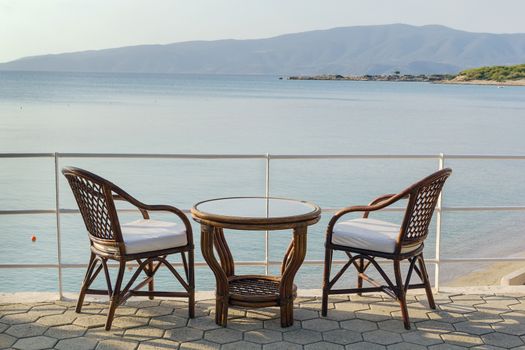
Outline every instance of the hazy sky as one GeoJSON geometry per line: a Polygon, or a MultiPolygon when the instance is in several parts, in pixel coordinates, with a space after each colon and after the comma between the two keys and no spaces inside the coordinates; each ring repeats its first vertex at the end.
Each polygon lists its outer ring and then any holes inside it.
{"type": "Polygon", "coordinates": [[[187,0],[183,1],[173,0],[0,0],[0,62],[12,60],[23,56],[106,48],[142,44],[159,44],[192,40],[210,40],[228,38],[242,39],[268,37],[286,33],[345,26],[396,23],[404,23],[416,25],[439,24],[468,31],[502,33],[525,32],[525,0],[187,0]]]}

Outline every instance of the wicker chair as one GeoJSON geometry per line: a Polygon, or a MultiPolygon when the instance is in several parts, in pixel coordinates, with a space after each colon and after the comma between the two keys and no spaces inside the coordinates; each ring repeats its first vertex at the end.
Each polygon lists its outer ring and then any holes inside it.
{"type": "Polygon", "coordinates": [[[62,171],[69,183],[75,197],[89,235],[91,252],[89,263],[77,303],[76,312],[80,314],[85,294],[109,295],[110,303],[105,329],[110,330],[116,308],[132,296],[147,296],[152,300],[154,296],[171,297],[187,297],[189,301],[189,317],[194,318],[194,250],[192,230],[190,223],[185,214],[175,207],[164,205],[145,205],[112,183],[88,171],[72,167],[66,167],[62,171]],[[184,288],[185,292],[166,292],[154,290],[154,275],[164,264],[184,288]],[[126,224],[120,224],[115,205],[114,200],[125,200],[140,209],[143,219],[126,224]],[[170,212],[178,216],[182,224],[149,219],[148,211],[161,211],[170,212]],[[181,254],[186,279],[185,281],[167,259],[168,254],[181,254]],[[125,286],[122,287],[126,263],[130,261],[137,261],[138,267],[125,286]],[[108,289],[91,289],[90,286],[103,269],[108,289]],[[116,260],[119,265],[116,281],[112,286],[107,260],[116,260]],[[145,272],[145,279],[134,285],[141,272],[145,272]],[[148,284],[148,292],[139,290],[148,284]]]}
{"type": "Polygon", "coordinates": [[[328,225],[326,234],[324,275],[323,280],[322,315],[326,317],[328,306],[328,294],[345,294],[382,291],[399,301],[405,328],[410,330],[410,324],[406,300],[406,293],[408,289],[419,288],[425,288],[430,307],[435,310],[435,305],[423,256],[424,241],[428,234],[428,229],[433,213],[444,183],[453,171],[447,168],[439,171],[423,179],[397,194],[391,194],[380,196],[367,206],[357,206],[344,208],[335,214],[328,225]],[[398,225],[383,221],[368,218],[370,212],[382,209],[406,197],[408,202],[402,224],[398,225]],[[345,289],[333,289],[334,285],[352,264],[358,271],[357,288],[345,289]],[[339,272],[330,281],[330,272],[334,250],[345,252],[349,259],[339,272]],[[376,257],[392,260],[394,266],[395,284],[388,276],[375,259],[376,257]],[[370,265],[374,266],[388,285],[381,285],[364,273],[370,265]],[[342,216],[353,212],[364,212],[362,218],[344,221],[337,223],[342,216]],[[404,259],[409,261],[407,276],[403,282],[400,264],[404,259]],[[423,283],[410,284],[411,277],[414,270],[423,283]],[[369,282],[373,287],[363,287],[363,280],[369,282]]]}

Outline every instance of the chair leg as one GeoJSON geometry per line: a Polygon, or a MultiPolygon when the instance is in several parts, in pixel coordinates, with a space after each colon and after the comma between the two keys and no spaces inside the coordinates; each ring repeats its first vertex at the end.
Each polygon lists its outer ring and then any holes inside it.
{"type": "Polygon", "coordinates": [[[431,286],[430,284],[428,275],[424,261],[423,254],[420,254],[417,258],[419,263],[420,269],[422,276],[423,282],[425,285],[425,289],[427,297],[428,302],[431,309],[436,309],[436,307],[432,292],[431,286]]]}
{"type": "Polygon", "coordinates": [[[333,250],[327,247],[326,246],[325,251],[324,272],[323,276],[323,280],[322,303],[322,316],[326,317],[328,308],[328,297],[331,267],[333,255],[333,250]]]}
{"type": "MultiPolygon", "coordinates": [[[[359,265],[357,282],[357,288],[362,289],[363,285],[363,279],[360,274],[364,272],[364,260],[365,259],[361,258],[359,260],[359,265]]],[[[358,293],[356,293],[360,296],[362,296],[362,293],[360,292],[358,293]]]]}
{"type": "Polygon", "coordinates": [[[76,313],[80,313],[82,308],[87,288],[88,288],[90,283],[89,282],[90,280],[96,264],[95,254],[91,252],[90,258],[84,280],[82,284],[77,303],[76,308],[76,313]]]}
{"type": "Polygon", "coordinates": [[[194,251],[192,248],[188,253],[188,260],[189,282],[188,280],[189,288],[189,298],[188,303],[189,311],[188,309],[189,317],[190,318],[194,318],[195,316],[195,281],[194,258],[194,251]]]}
{"type": "MultiPolygon", "coordinates": [[[[149,292],[153,292],[154,290],[154,282],[153,269],[154,267],[153,262],[149,262],[148,265],[148,272],[147,276],[153,278],[149,281],[148,286],[148,290],[149,292]]],[[[147,298],[149,298],[149,300],[153,300],[155,296],[151,295],[147,298]]]]}
{"type": "Polygon", "coordinates": [[[108,332],[111,328],[116,308],[117,308],[120,302],[121,297],[120,292],[126,265],[126,261],[120,261],[120,264],[117,279],[113,291],[111,298],[105,326],[105,328],[108,332]]]}
{"type": "Polygon", "coordinates": [[[394,264],[394,270],[396,282],[396,288],[397,286],[396,294],[398,298],[400,305],[405,329],[410,330],[410,323],[407,306],[405,292],[403,284],[403,278],[402,280],[400,261],[395,259],[394,264]]]}

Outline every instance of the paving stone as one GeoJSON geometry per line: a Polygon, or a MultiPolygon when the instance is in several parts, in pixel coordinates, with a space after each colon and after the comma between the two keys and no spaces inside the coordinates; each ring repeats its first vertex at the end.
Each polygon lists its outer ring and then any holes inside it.
{"type": "Polygon", "coordinates": [[[11,336],[6,334],[0,334],[0,348],[7,348],[14,344],[17,340],[17,338],[11,336]]]}
{"type": "Polygon", "coordinates": [[[360,296],[357,294],[350,294],[349,297],[350,301],[360,303],[364,303],[369,304],[374,303],[381,302],[385,300],[381,294],[369,294],[365,293],[360,296]]]}
{"type": "Polygon", "coordinates": [[[521,335],[525,335],[525,317],[516,317],[516,312],[510,312],[512,313],[502,314],[503,320],[502,322],[492,323],[491,327],[498,332],[521,336],[521,335]]]}
{"type": "Polygon", "coordinates": [[[464,314],[442,311],[431,311],[427,313],[427,315],[431,320],[440,321],[448,323],[454,323],[467,321],[467,317],[469,317],[475,314],[475,313],[468,314],[465,316],[464,314]]]}
{"type": "Polygon", "coordinates": [[[324,340],[329,342],[344,345],[359,342],[363,340],[361,333],[360,333],[345,329],[337,329],[332,331],[324,332],[322,335],[324,340]]]}
{"type": "MultiPolygon", "coordinates": [[[[485,345],[476,346],[469,349],[480,350],[505,350],[505,348],[503,348],[495,346],[484,344],[485,345]]],[[[515,349],[520,349],[518,348],[512,348],[515,349]]]]}
{"type": "Polygon", "coordinates": [[[393,332],[382,330],[375,330],[373,331],[363,333],[363,339],[366,341],[386,345],[394,344],[403,340],[399,334],[393,332]]]}
{"type": "Polygon", "coordinates": [[[91,338],[99,340],[110,339],[119,339],[123,336],[124,332],[124,330],[116,327],[112,327],[111,330],[107,331],[106,332],[105,327],[95,327],[97,328],[93,328],[87,329],[87,330],[84,336],[85,337],[91,338]]]}
{"type": "Polygon", "coordinates": [[[152,317],[168,315],[172,314],[174,310],[173,308],[164,306],[154,306],[156,307],[151,307],[139,309],[136,311],[135,315],[141,317],[152,317]]]}
{"type": "Polygon", "coordinates": [[[437,344],[439,345],[434,345],[429,347],[428,349],[433,350],[461,350],[468,349],[467,347],[459,346],[451,344],[437,344]]]}
{"type": "Polygon", "coordinates": [[[180,344],[177,342],[171,340],[165,339],[153,339],[149,340],[143,341],[138,345],[138,350],[161,350],[174,349],[178,349],[178,348],[180,344]]]}
{"type": "Polygon", "coordinates": [[[20,324],[11,326],[4,332],[17,338],[27,337],[31,337],[41,335],[46,331],[48,327],[40,325],[36,323],[29,323],[25,324],[20,324]]]}
{"type": "Polygon", "coordinates": [[[491,327],[491,325],[487,323],[481,322],[477,322],[465,321],[467,322],[462,322],[454,324],[454,327],[457,331],[471,334],[476,335],[480,335],[490,333],[494,331],[491,327]]]}
{"type": "Polygon", "coordinates": [[[184,328],[168,329],[163,337],[169,339],[179,342],[187,342],[202,339],[203,335],[203,331],[196,329],[188,327],[182,327],[184,328]]]}
{"type": "Polygon", "coordinates": [[[356,318],[356,316],[354,312],[336,309],[332,310],[329,310],[326,317],[323,318],[334,320],[337,321],[342,321],[356,318]]]}
{"type": "Polygon", "coordinates": [[[205,332],[204,339],[217,343],[222,344],[238,341],[242,339],[242,332],[234,329],[222,328],[218,328],[220,329],[210,330],[205,332]]]}
{"type": "Polygon", "coordinates": [[[53,338],[62,339],[78,337],[82,336],[86,332],[86,328],[74,325],[65,325],[61,326],[57,326],[49,328],[45,333],[45,335],[53,338]]]}
{"type": "Polygon", "coordinates": [[[426,347],[421,345],[410,343],[404,342],[400,342],[402,343],[398,343],[387,346],[387,349],[390,350],[425,350],[428,348],[426,347]]]}
{"type": "Polygon", "coordinates": [[[8,304],[4,305],[0,305],[0,315],[5,315],[28,312],[31,308],[32,306],[28,304],[8,304]]]}
{"type": "MultiPolygon", "coordinates": [[[[412,331],[410,330],[406,330],[403,323],[398,320],[385,320],[387,321],[382,321],[377,323],[378,327],[381,329],[394,332],[397,333],[404,333],[412,331]]],[[[412,324],[410,328],[414,329],[414,324],[412,324]]]]}
{"type": "Polygon", "coordinates": [[[444,343],[440,336],[440,333],[433,332],[429,331],[411,331],[413,332],[405,333],[401,334],[401,337],[407,342],[408,342],[420,345],[427,346],[444,343]]]}
{"type": "Polygon", "coordinates": [[[282,339],[282,334],[276,331],[268,329],[256,329],[258,330],[249,331],[244,334],[244,340],[255,343],[262,344],[266,344],[274,342],[281,341],[282,339]]]}
{"type": "Polygon", "coordinates": [[[164,331],[165,330],[147,326],[145,327],[141,327],[129,329],[124,332],[124,338],[132,340],[142,341],[154,338],[160,338],[164,335],[164,331]]]}
{"type": "Polygon", "coordinates": [[[339,328],[339,326],[338,322],[331,320],[330,320],[318,318],[317,319],[307,320],[302,322],[302,327],[305,329],[315,330],[316,331],[323,332],[339,328]]]}
{"type": "MultiPolygon", "coordinates": [[[[300,308],[309,309],[317,311],[321,311],[322,307],[322,303],[320,300],[314,299],[314,301],[303,303],[299,304],[300,308]]],[[[327,306],[328,306],[328,310],[334,309],[334,304],[331,302],[329,302],[327,306]]]]}
{"type": "MultiPolygon", "coordinates": [[[[138,309],[131,307],[123,306],[119,306],[115,311],[115,315],[116,317],[121,316],[128,316],[135,315],[138,309]]],[[[104,308],[106,309],[102,309],[100,313],[103,314],[107,314],[109,310],[108,308],[104,308]]]]}
{"type": "Polygon", "coordinates": [[[161,300],[157,299],[152,300],[146,299],[142,299],[140,300],[132,300],[128,301],[125,305],[131,307],[137,308],[137,309],[141,308],[145,308],[159,306],[161,302],[161,300]]]}
{"type": "Polygon", "coordinates": [[[98,343],[96,339],[89,338],[83,337],[79,337],[77,338],[72,338],[60,340],[58,342],[55,346],[56,349],[63,350],[90,350],[95,349],[98,343]]]}
{"type": "Polygon", "coordinates": [[[355,312],[356,318],[367,320],[374,322],[378,322],[386,320],[392,319],[392,316],[389,314],[377,313],[371,310],[365,310],[363,311],[359,311],[355,312]]]}
{"type": "MultiPolygon", "coordinates": [[[[173,299],[161,300],[160,305],[173,308],[173,309],[177,309],[181,308],[184,309],[188,308],[188,303],[185,301],[173,299]]],[[[199,307],[203,305],[208,305],[206,301],[200,301],[194,306],[199,307]]],[[[213,299],[213,306],[215,305],[215,301],[213,299]]]]}
{"type": "Polygon", "coordinates": [[[362,302],[354,302],[350,301],[348,302],[343,302],[334,304],[336,310],[344,311],[349,312],[354,312],[364,310],[369,310],[370,308],[368,303],[362,302]]]}
{"type": "Polygon", "coordinates": [[[117,317],[113,319],[112,327],[125,328],[131,328],[144,326],[148,324],[150,320],[148,318],[133,316],[120,316],[122,317],[117,317]]]}
{"type": "Polygon", "coordinates": [[[344,346],[341,345],[328,342],[316,342],[318,343],[309,344],[305,345],[304,348],[306,350],[343,350],[344,346]]]}
{"type": "Polygon", "coordinates": [[[344,321],[340,323],[342,328],[343,328],[358,332],[364,332],[374,330],[378,328],[376,323],[370,321],[358,319],[354,319],[352,320],[344,321]]]}
{"type": "Polygon", "coordinates": [[[346,345],[345,349],[348,350],[382,350],[386,349],[386,347],[382,345],[377,344],[368,342],[358,342],[360,343],[355,343],[347,345],[346,345]]]}
{"type": "Polygon", "coordinates": [[[239,342],[230,343],[222,345],[221,350],[259,350],[262,348],[260,344],[257,344],[245,341],[237,341],[239,342]]]}
{"type": "Polygon", "coordinates": [[[0,333],[2,333],[7,329],[9,328],[9,325],[1,323],[0,324],[0,333]]]}
{"type": "MultiPolygon", "coordinates": [[[[222,327],[216,324],[214,319],[208,316],[202,316],[204,317],[200,317],[188,320],[188,326],[199,329],[204,330],[210,330],[220,328],[222,327]]],[[[230,327],[232,322],[228,322],[228,327],[230,327]]]]}
{"type": "Polygon", "coordinates": [[[297,320],[303,321],[311,319],[314,319],[319,317],[319,312],[314,310],[304,309],[295,309],[294,312],[294,319],[297,320]]]}
{"type": "Polygon", "coordinates": [[[5,324],[13,325],[34,322],[39,318],[42,317],[40,313],[36,312],[28,311],[30,312],[20,313],[15,313],[6,315],[2,317],[0,321],[5,324]]]}
{"type": "Polygon", "coordinates": [[[78,314],[73,311],[66,311],[66,312],[62,314],[46,316],[39,318],[37,322],[40,324],[47,326],[57,326],[71,324],[78,316],[78,314]]]}
{"type": "Polygon", "coordinates": [[[23,338],[16,341],[16,342],[13,346],[14,348],[26,350],[37,350],[42,349],[53,348],[57,341],[56,339],[44,336],[37,336],[35,337],[23,338]]]}
{"type": "Polygon", "coordinates": [[[470,347],[483,344],[479,336],[471,335],[466,333],[456,332],[451,332],[453,333],[441,334],[441,338],[448,344],[457,345],[459,346],[470,347]]]}
{"type": "Polygon", "coordinates": [[[150,326],[163,329],[171,329],[175,328],[184,327],[188,324],[188,319],[172,315],[168,315],[166,316],[156,317],[150,319],[149,324],[150,326]]]}
{"type": "Polygon", "coordinates": [[[209,342],[205,340],[200,340],[196,341],[188,342],[180,344],[179,350],[218,350],[220,349],[220,345],[215,343],[209,342]]]}
{"type": "Polygon", "coordinates": [[[424,331],[428,331],[440,333],[452,332],[456,330],[455,329],[454,326],[448,323],[443,322],[439,321],[434,321],[428,320],[430,321],[425,321],[416,323],[416,329],[419,330],[424,331]]]}
{"type": "Polygon", "coordinates": [[[290,332],[283,333],[283,337],[285,341],[287,341],[299,344],[307,344],[317,342],[322,340],[321,333],[315,331],[309,330],[302,329],[290,332]]]}
{"type": "Polygon", "coordinates": [[[279,342],[275,343],[267,344],[263,345],[263,350],[301,350],[302,346],[301,345],[287,342],[279,342]]]}
{"type": "MultiPolygon", "coordinates": [[[[235,329],[241,331],[247,331],[252,330],[259,329],[263,328],[263,321],[258,320],[249,318],[237,318],[229,320],[228,321],[228,328],[235,329]]],[[[216,323],[213,320],[214,324],[216,323]]]]}
{"type": "Polygon", "coordinates": [[[460,305],[455,303],[452,303],[448,304],[442,304],[438,305],[438,306],[440,310],[452,313],[465,314],[477,311],[477,307],[465,305],[460,305]]]}
{"type": "MultiPolygon", "coordinates": [[[[273,308],[265,308],[249,310],[246,310],[245,317],[250,318],[262,320],[266,320],[279,317],[280,315],[280,309],[276,307],[271,307],[273,308]]],[[[240,313],[239,316],[242,316],[242,313],[240,313]]],[[[296,311],[301,309],[296,309],[298,310],[293,310],[296,311]]]]}
{"type": "Polygon", "coordinates": [[[300,329],[302,328],[302,323],[307,321],[300,322],[302,321],[295,320],[292,326],[286,327],[281,327],[281,322],[280,318],[276,319],[267,320],[263,322],[264,328],[269,329],[271,329],[280,332],[288,332],[300,329]]]}
{"type": "Polygon", "coordinates": [[[95,350],[133,350],[137,348],[138,346],[138,342],[133,341],[125,339],[105,339],[107,340],[100,341],[97,346],[95,350]]]}
{"type": "Polygon", "coordinates": [[[105,325],[106,319],[108,317],[101,315],[87,315],[83,314],[83,315],[78,317],[74,320],[73,324],[83,327],[90,328],[99,327],[105,325]]]}
{"type": "Polygon", "coordinates": [[[485,344],[497,346],[505,348],[508,348],[520,346],[524,344],[520,337],[508,334],[496,332],[493,333],[486,334],[480,337],[485,344]]]}
{"type": "Polygon", "coordinates": [[[47,305],[42,305],[36,306],[31,309],[31,312],[34,312],[40,314],[41,316],[54,315],[60,314],[64,313],[67,309],[66,307],[59,305],[53,304],[49,304],[47,305]]]}
{"type": "Polygon", "coordinates": [[[468,314],[465,315],[465,317],[468,321],[479,322],[483,322],[491,324],[491,323],[502,322],[503,318],[498,314],[486,313],[478,311],[476,311],[476,312],[468,314]]]}

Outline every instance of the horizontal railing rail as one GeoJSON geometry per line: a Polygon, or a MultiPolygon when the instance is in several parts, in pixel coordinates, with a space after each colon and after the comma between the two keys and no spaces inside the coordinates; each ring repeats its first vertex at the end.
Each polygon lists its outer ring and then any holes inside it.
{"type": "MultiPolygon", "coordinates": [[[[0,209],[0,215],[56,215],[57,263],[32,263],[18,264],[0,263],[0,269],[53,268],[57,268],[58,278],[58,292],[62,299],[63,293],[62,268],[85,268],[86,264],[70,264],[62,262],[62,246],[60,216],[66,214],[79,214],[79,209],[60,208],[59,164],[60,159],[73,158],[87,158],[146,159],[187,159],[200,160],[255,159],[265,160],[265,195],[268,196],[270,192],[270,167],[271,161],[284,160],[340,160],[344,159],[353,160],[438,160],[438,169],[444,168],[446,160],[525,160],[525,155],[481,155],[473,154],[467,155],[453,154],[449,155],[441,154],[341,154],[302,155],[286,154],[168,154],[146,153],[57,153],[0,153],[0,159],[49,158],[54,160],[55,192],[55,209],[0,209]]],[[[441,197],[436,208],[436,225],[435,258],[425,260],[435,265],[435,287],[439,290],[440,282],[440,265],[445,263],[506,262],[525,261],[525,257],[504,257],[442,258],[440,253],[441,245],[441,228],[444,212],[474,212],[525,211],[525,206],[442,206],[441,197]]],[[[267,274],[270,266],[279,266],[281,261],[269,260],[269,249],[268,232],[265,232],[265,259],[261,261],[235,261],[238,266],[264,266],[267,274]]],[[[304,265],[322,265],[324,260],[304,260],[304,265]]],[[[321,208],[324,213],[335,213],[339,208],[321,208]]],[[[400,212],[405,208],[385,208],[385,211],[400,212]]],[[[208,266],[204,261],[198,261],[194,263],[198,267],[208,266]]],[[[137,209],[119,209],[119,212],[135,212],[137,209]]],[[[189,209],[184,209],[185,214],[189,215],[189,209]]],[[[347,261],[334,261],[342,264],[347,261]]]]}

